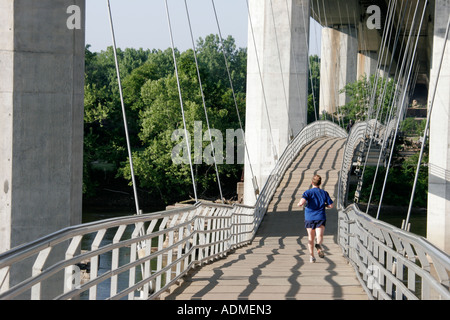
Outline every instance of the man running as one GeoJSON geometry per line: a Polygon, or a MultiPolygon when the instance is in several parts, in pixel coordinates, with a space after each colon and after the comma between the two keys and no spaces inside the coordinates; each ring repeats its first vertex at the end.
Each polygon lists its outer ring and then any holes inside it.
{"type": "Polygon", "coordinates": [[[308,246],[310,254],[310,262],[314,263],[316,260],[314,256],[314,244],[317,235],[317,242],[315,246],[318,252],[319,257],[324,258],[324,252],[321,246],[325,229],[326,217],[325,208],[333,208],[333,203],[327,191],[320,189],[320,187],[322,180],[320,175],[315,175],[312,180],[312,188],[304,192],[300,201],[299,200],[298,206],[302,206],[306,204],[305,211],[305,227],[308,233],[308,246]]]}

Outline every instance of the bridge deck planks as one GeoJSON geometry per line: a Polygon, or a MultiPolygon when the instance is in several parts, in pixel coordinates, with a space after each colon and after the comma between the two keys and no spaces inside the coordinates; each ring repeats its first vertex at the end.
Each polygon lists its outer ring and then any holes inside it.
{"type": "Polygon", "coordinates": [[[311,176],[316,173],[322,175],[325,189],[329,192],[332,199],[336,199],[338,173],[340,168],[345,139],[325,138],[316,140],[304,148],[285,175],[276,192],[265,217],[252,244],[241,248],[221,259],[193,270],[177,288],[161,297],[165,299],[201,300],[253,300],[352,299],[358,300],[368,299],[355,275],[353,268],[346,261],[339,246],[336,242],[337,211],[335,209],[327,210],[327,225],[323,246],[326,253],[323,260],[316,255],[317,263],[310,263],[307,245],[307,235],[304,226],[304,212],[296,207],[302,192],[310,187],[311,176]]]}

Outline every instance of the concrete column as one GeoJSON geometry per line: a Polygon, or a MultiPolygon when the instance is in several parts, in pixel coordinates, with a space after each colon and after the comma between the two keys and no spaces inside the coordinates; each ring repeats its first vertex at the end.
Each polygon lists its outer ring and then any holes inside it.
{"type": "Polygon", "coordinates": [[[337,107],[345,105],[348,101],[348,97],[344,94],[339,92],[346,84],[356,81],[357,74],[358,42],[356,29],[347,25],[342,25],[335,28],[325,27],[322,30],[321,60],[319,109],[321,114],[325,112],[329,114],[336,112],[337,107]]]}
{"type": "Polygon", "coordinates": [[[380,49],[381,45],[381,39],[379,31],[376,29],[369,29],[365,20],[358,24],[358,28],[357,32],[358,36],[358,48],[359,52],[358,54],[357,77],[358,81],[362,76],[366,75],[367,79],[371,75],[377,73],[378,55],[382,50],[380,49]]]}
{"type": "Polygon", "coordinates": [[[377,69],[377,65],[378,53],[375,51],[362,51],[358,53],[357,80],[361,79],[361,77],[366,76],[368,79],[371,75],[376,73],[377,69]]]}
{"type": "Polygon", "coordinates": [[[256,202],[252,181],[253,174],[256,178],[259,188],[263,187],[277,160],[282,154],[292,135],[296,135],[307,123],[308,56],[309,24],[309,0],[249,0],[250,12],[248,46],[247,94],[245,131],[249,157],[245,156],[244,203],[252,205],[256,202]]]}
{"type": "MultiPolygon", "coordinates": [[[[0,183],[0,252],[39,238],[65,227],[81,222],[82,206],[83,120],[84,90],[84,49],[85,45],[84,28],[85,0],[46,0],[34,1],[0,0],[0,183]]],[[[17,268],[12,270],[10,276],[13,284],[15,275],[25,272],[17,268]]]]}
{"type": "Polygon", "coordinates": [[[450,12],[450,0],[444,0],[435,2],[434,32],[433,43],[432,64],[430,74],[430,83],[428,99],[432,99],[432,95],[437,82],[437,89],[432,112],[430,126],[429,167],[429,180],[428,199],[427,222],[427,239],[445,252],[450,253],[450,138],[450,44],[448,39],[447,42],[443,64],[440,71],[439,79],[437,79],[438,69],[444,43],[445,30],[450,12]]]}

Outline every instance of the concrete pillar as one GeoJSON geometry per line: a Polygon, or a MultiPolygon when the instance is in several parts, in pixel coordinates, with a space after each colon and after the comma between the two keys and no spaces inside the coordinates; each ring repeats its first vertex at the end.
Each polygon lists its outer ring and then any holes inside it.
{"type": "Polygon", "coordinates": [[[337,107],[345,105],[348,101],[346,94],[338,92],[347,84],[357,80],[357,69],[358,47],[357,32],[354,27],[346,25],[342,25],[335,28],[325,27],[322,30],[321,60],[319,109],[321,114],[325,112],[328,114],[336,113],[337,107]]]}
{"type": "MultiPolygon", "coordinates": [[[[381,55],[381,39],[379,31],[376,29],[369,29],[367,26],[366,20],[364,20],[358,24],[358,28],[357,32],[358,36],[358,48],[359,52],[358,54],[357,77],[358,81],[362,76],[366,75],[367,79],[371,75],[377,72],[378,57],[379,51],[381,55]]],[[[383,62],[385,62],[385,58],[383,62]]]]}
{"type": "Polygon", "coordinates": [[[263,187],[277,160],[282,154],[292,135],[296,135],[307,123],[308,54],[309,28],[309,0],[249,0],[250,16],[249,22],[246,119],[245,131],[249,157],[245,156],[244,199],[244,203],[251,205],[255,204],[256,199],[251,178],[256,177],[259,188],[263,187]]]}
{"type": "MultiPolygon", "coordinates": [[[[0,253],[66,227],[81,222],[82,206],[83,120],[84,90],[84,22],[85,0],[46,0],[34,1],[0,0],[0,187],[0,253]]],[[[24,272],[16,268],[10,272],[11,284],[15,283],[15,275],[24,272]]]]}
{"type": "Polygon", "coordinates": [[[430,126],[429,163],[429,179],[427,221],[427,239],[445,252],[450,253],[450,138],[450,44],[448,39],[447,42],[443,64],[440,71],[439,79],[437,79],[438,69],[444,43],[445,30],[450,12],[450,0],[435,1],[434,31],[433,44],[432,62],[430,74],[430,83],[428,99],[432,99],[432,95],[437,82],[437,89],[432,112],[430,126]]]}
{"type": "Polygon", "coordinates": [[[364,76],[368,79],[371,75],[375,74],[377,70],[378,54],[376,51],[362,51],[358,53],[357,79],[359,80],[364,76]]]}

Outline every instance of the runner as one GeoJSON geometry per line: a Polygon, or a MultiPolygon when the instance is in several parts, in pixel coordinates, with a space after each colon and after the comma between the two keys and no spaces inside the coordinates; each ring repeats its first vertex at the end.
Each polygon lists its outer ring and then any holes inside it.
{"type": "Polygon", "coordinates": [[[321,246],[325,229],[326,221],[326,217],[325,208],[333,208],[333,202],[327,191],[320,189],[322,179],[320,175],[315,175],[312,180],[312,188],[304,192],[301,199],[298,204],[298,206],[302,206],[306,204],[305,209],[305,227],[308,233],[308,246],[310,254],[310,262],[313,263],[316,261],[314,254],[314,247],[317,249],[319,257],[324,258],[324,252],[321,246]],[[317,243],[314,245],[314,243],[317,236],[317,243]]]}

